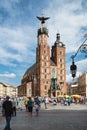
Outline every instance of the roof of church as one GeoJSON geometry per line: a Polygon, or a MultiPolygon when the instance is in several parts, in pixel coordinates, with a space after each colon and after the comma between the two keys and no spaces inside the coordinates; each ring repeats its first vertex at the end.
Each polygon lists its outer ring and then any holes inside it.
{"type": "MultiPolygon", "coordinates": [[[[23,78],[30,74],[32,74],[32,72],[36,67],[36,63],[34,64],[26,70],[23,76],[23,78]]],[[[50,65],[52,66],[56,66],[56,65],[52,59],[50,59],[50,65]]]]}
{"type": "Polygon", "coordinates": [[[28,75],[29,73],[33,73],[32,72],[35,68],[36,67],[36,63],[34,64],[26,70],[26,71],[23,76],[24,77],[28,75]]]}

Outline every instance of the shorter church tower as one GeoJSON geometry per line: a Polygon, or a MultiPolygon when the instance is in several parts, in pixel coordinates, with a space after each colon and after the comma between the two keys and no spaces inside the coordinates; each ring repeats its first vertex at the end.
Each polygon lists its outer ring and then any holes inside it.
{"type": "Polygon", "coordinates": [[[52,45],[51,56],[52,61],[53,60],[57,67],[57,81],[60,85],[61,89],[61,94],[62,94],[66,93],[67,89],[66,91],[66,55],[65,46],[60,40],[60,35],[61,34],[57,33],[56,41],[55,42],[53,46],[52,45]]]}

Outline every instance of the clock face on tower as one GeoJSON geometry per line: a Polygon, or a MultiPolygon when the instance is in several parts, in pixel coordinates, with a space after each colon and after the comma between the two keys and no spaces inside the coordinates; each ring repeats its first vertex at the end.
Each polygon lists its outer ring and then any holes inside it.
{"type": "Polygon", "coordinates": [[[51,78],[56,78],[56,70],[54,69],[52,69],[51,74],[51,78]]]}

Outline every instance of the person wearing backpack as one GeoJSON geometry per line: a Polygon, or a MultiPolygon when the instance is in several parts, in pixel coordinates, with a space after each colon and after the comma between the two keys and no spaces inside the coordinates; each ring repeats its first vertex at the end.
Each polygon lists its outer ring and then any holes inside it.
{"type": "Polygon", "coordinates": [[[40,106],[40,101],[37,95],[35,98],[35,104],[36,116],[40,115],[39,114],[40,106]]]}
{"type": "Polygon", "coordinates": [[[5,130],[11,130],[10,126],[11,116],[13,108],[12,106],[12,102],[10,101],[9,100],[10,97],[8,96],[6,96],[6,100],[3,102],[2,107],[2,112],[4,111],[4,114],[2,113],[4,115],[1,116],[5,116],[6,120],[6,125],[4,129],[5,130]]]}
{"type": "Polygon", "coordinates": [[[28,106],[29,115],[32,117],[32,113],[34,104],[33,99],[32,101],[31,97],[29,97],[28,106]]]}

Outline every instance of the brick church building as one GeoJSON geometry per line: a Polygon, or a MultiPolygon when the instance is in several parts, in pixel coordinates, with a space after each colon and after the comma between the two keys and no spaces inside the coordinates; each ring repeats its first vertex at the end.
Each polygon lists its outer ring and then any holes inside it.
{"type": "Polygon", "coordinates": [[[36,51],[36,63],[32,65],[32,66],[28,68],[23,76],[22,81],[21,79],[21,84],[22,85],[18,86],[18,95],[19,97],[24,96],[43,96],[56,97],[61,94],[66,94],[67,89],[66,88],[66,58],[65,45],[61,42],[60,38],[60,34],[58,33],[56,37],[56,39],[51,49],[51,57],[50,54],[50,47],[48,41],[49,36],[48,35],[48,30],[45,24],[46,20],[50,19],[48,18],[50,17],[36,17],[41,21],[41,25],[39,29],[38,27],[37,36],[37,42],[38,40],[36,51]]]}

